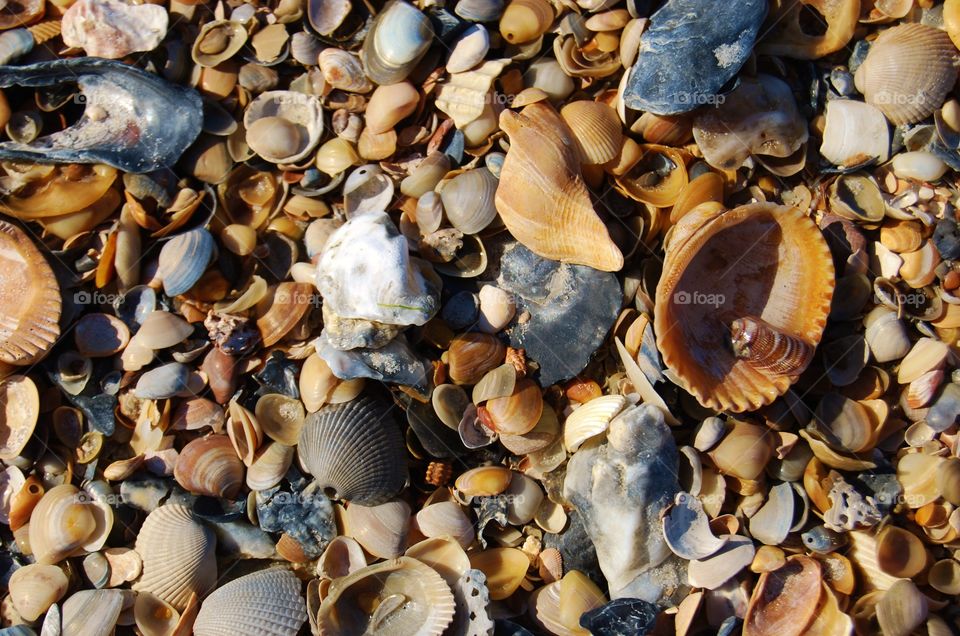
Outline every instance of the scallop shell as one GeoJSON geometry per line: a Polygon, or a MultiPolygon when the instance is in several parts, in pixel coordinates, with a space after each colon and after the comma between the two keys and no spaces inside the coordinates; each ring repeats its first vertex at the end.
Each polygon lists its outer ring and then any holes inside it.
{"type": "Polygon", "coordinates": [[[42,564],[54,564],[69,556],[99,549],[113,524],[112,509],[93,500],[73,485],[62,484],[47,491],[32,510],[29,526],[29,540],[36,562],[42,564]]]}
{"type": "Polygon", "coordinates": [[[608,105],[598,102],[582,100],[569,103],[560,110],[560,115],[569,127],[577,143],[581,164],[604,164],[619,157],[623,141],[622,126],[616,111],[608,105]]]}
{"type": "Polygon", "coordinates": [[[500,127],[510,136],[510,148],[504,161],[496,197],[496,206],[506,227],[520,243],[544,258],[585,265],[604,271],[617,271],[623,266],[623,256],[594,210],[579,170],[579,160],[576,141],[571,131],[549,104],[538,102],[526,106],[520,114],[505,109],[500,118],[500,127]]]}
{"type": "Polygon", "coordinates": [[[354,54],[343,50],[331,47],[325,49],[319,54],[318,63],[325,81],[334,88],[354,93],[367,93],[373,90],[373,85],[364,74],[360,58],[354,54]]]}
{"type": "Polygon", "coordinates": [[[186,506],[179,504],[166,504],[151,512],[144,522],[137,537],[135,549],[143,559],[143,570],[140,579],[134,584],[133,589],[151,593],[181,611],[185,609],[192,594],[203,596],[217,584],[217,566],[215,552],[216,541],[212,532],[197,521],[186,506]]]}
{"type": "Polygon", "coordinates": [[[35,383],[27,376],[14,375],[0,381],[0,439],[0,460],[11,460],[19,456],[32,437],[39,416],[40,408],[39,396],[35,383]]]}
{"type": "Polygon", "coordinates": [[[317,622],[320,636],[332,636],[338,634],[408,634],[422,636],[439,636],[452,621],[455,611],[455,599],[449,587],[436,571],[409,556],[396,559],[364,568],[333,582],[319,609],[317,622]]]}
{"type": "Polygon", "coordinates": [[[607,395],[595,398],[573,410],[564,423],[563,433],[564,439],[564,445],[568,452],[574,453],[586,440],[606,432],[611,420],[628,405],[628,401],[624,396],[616,395],[607,395]]]}
{"type": "Polygon", "coordinates": [[[688,213],[673,230],[656,296],[657,310],[655,318],[656,341],[665,363],[684,386],[704,405],[719,410],[746,411],[771,403],[793,383],[805,364],[776,359],[752,360],[735,356],[730,341],[730,329],[735,321],[758,316],[766,327],[762,331],[774,342],[785,337],[800,341],[802,350],[812,351],[821,338],[830,307],[834,284],[833,260],[826,243],[815,223],[796,209],[761,203],[724,211],[708,204],[688,213]],[[749,258],[744,258],[744,246],[750,246],[749,258]]]}
{"type": "Polygon", "coordinates": [[[197,494],[230,499],[234,499],[239,493],[244,481],[244,467],[227,435],[212,435],[191,441],[181,450],[174,471],[175,480],[185,489],[197,494]]]}
{"type": "Polygon", "coordinates": [[[743,636],[800,636],[815,618],[822,593],[821,580],[821,566],[816,560],[805,556],[794,556],[778,569],[762,574],[752,594],[744,621],[743,636]]]}
{"type": "Polygon", "coordinates": [[[4,309],[0,326],[0,362],[17,365],[30,365],[40,360],[58,338],[60,333],[59,324],[61,305],[60,289],[52,270],[41,253],[26,234],[15,226],[0,220],[0,275],[0,304],[4,309]]]}
{"type": "Polygon", "coordinates": [[[326,406],[309,416],[300,434],[298,449],[300,459],[321,487],[329,489],[333,496],[364,505],[374,505],[388,500],[402,489],[407,479],[405,448],[399,429],[390,414],[390,407],[377,398],[363,396],[349,402],[326,406]]]}
{"type": "Polygon", "coordinates": [[[204,599],[193,625],[194,635],[199,636],[296,636],[307,617],[306,606],[301,590],[301,582],[290,570],[275,568],[251,573],[224,584],[204,599]]]}
{"type": "Polygon", "coordinates": [[[927,25],[910,23],[896,26],[886,30],[872,43],[866,58],[856,71],[855,78],[856,87],[865,96],[865,101],[879,108],[894,125],[915,123],[929,116],[942,105],[944,99],[956,81],[957,52],[946,32],[927,25]]]}
{"type": "Polygon", "coordinates": [[[446,216],[452,226],[465,234],[475,234],[481,232],[496,219],[497,211],[494,201],[499,182],[487,168],[480,167],[462,173],[445,183],[440,191],[440,196],[446,216]]]}
{"type": "Polygon", "coordinates": [[[323,131],[322,107],[317,97],[293,91],[266,91],[251,102],[244,113],[243,124],[246,131],[246,140],[251,149],[264,159],[273,163],[293,163],[303,160],[318,145],[323,131]]]}
{"type": "Polygon", "coordinates": [[[376,17],[363,43],[361,57],[367,76],[377,84],[391,84],[404,80],[427,52],[434,35],[432,27],[427,15],[403,0],[393,0],[376,17]]]}
{"type": "Polygon", "coordinates": [[[125,601],[125,593],[119,590],[82,590],[71,595],[62,605],[62,625],[61,634],[75,636],[98,636],[113,633],[125,601]]]}

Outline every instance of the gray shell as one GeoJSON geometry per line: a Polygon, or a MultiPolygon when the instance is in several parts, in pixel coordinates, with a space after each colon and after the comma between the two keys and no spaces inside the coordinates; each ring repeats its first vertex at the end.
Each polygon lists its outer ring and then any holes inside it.
{"type": "Polygon", "coordinates": [[[243,576],[224,585],[213,592],[204,600],[193,627],[195,636],[295,636],[307,618],[305,601],[302,595],[300,582],[291,571],[284,569],[268,569],[243,576]]]}
{"type": "Polygon", "coordinates": [[[379,399],[368,396],[361,396],[350,402],[323,407],[308,418],[301,432],[298,448],[301,460],[321,487],[334,491],[336,497],[366,506],[376,505],[387,501],[402,489],[407,479],[404,442],[399,428],[390,413],[391,407],[379,399]]]}

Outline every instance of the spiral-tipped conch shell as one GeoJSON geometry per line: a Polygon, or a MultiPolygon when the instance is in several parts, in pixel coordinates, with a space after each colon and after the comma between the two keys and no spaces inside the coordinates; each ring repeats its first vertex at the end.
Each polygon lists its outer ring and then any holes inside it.
{"type": "Polygon", "coordinates": [[[737,412],[752,410],[772,402],[790,386],[808,365],[825,326],[834,288],[834,268],[829,248],[815,223],[796,209],[759,202],[727,211],[717,204],[706,204],[692,210],[675,228],[667,248],[662,277],[657,288],[655,326],[657,342],[665,363],[687,389],[706,407],[737,412]]]}

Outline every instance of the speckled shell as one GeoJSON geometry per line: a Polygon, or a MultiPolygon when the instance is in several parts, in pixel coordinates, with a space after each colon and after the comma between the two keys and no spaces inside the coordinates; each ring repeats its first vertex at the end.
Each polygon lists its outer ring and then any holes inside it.
{"type": "Polygon", "coordinates": [[[29,365],[41,359],[57,339],[60,333],[58,321],[61,313],[61,299],[59,285],[51,269],[42,254],[18,227],[0,220],[0,306],[3,310],[0,314],[0,362],[18,365],[29,365]]]}
{"type": "Polygon", "coordinates": [[[185,505],[178,504],[167,504],[151,512],[145,520],[137,537],[135,548],[142,558],[143,564],[142,576],[134,586],[135,590],[149,592],[162,599],[181,611],[186,607],[191,594],[204,595],[215,586],[217,579],[217,566],[215,554],[216,541],[212,531],[200,524],[185,505]]]}
{"type": "Polygon", "coordinates": [[[790,373],[777,373],[774,365],[757,365],[736,356],[730,342],[732,321],[751,317],[760,318],[770,327],[815,347],[820,340],[829,313],[834,286],[834,269],[828,246],[814,222],[796,209],[760,202],[725,211],[716,204],[703,205],[688,213],[673,230],[656,295],[655,331],[664,362],[699,401],[709,408],[738,412],[756,409],[773,401],[789,387],[802,369],[790,366],[790,373]]]}
{"type": "Polygon", "coordinates": [[[307,618],[305,602],[301,592],[301,583],[290,570],[276,568],[254,572],[227,583],[210,594],[203,602],[193,626],[195,636],[295,636],[307,618]]]}
{"type": "Polygon", "coordinates": [[[308,418],[301,432],[298,448],[300,459],[321,487],[331,489],[336,497],[367,506],[383,503],[399,492],[403,487],[407,478],[405,447],[399,428],[389,413],[390,407],[379,399],[368,396],[362,396],[349,402],[325,406],[308,418]]]}
{"type": "Polygon", "coordinates": [[[500,183],[496,195],[496,206],[506,227],[518,241],[535,253],[545,258],[589,266],[604,271],[617,271],[623,266],[623,257],[594,209],[580,172],[577,142],[569,128],[552,107],[544,102],[536,102],[525,107],[520,114],[506,109],[500,116],[500,127],[510,136],[510,147],[501,170],[500,183]]]}
{"type": "Polygon", "coordinates": [[[957,78],[957,52],[946,32],[930,26],[912,23],[899,25],[883,32],[873,43],[866,58],[854,75],[856,87],[865,97],[865,101],[879,108],[894,125],[915,123],[927,117],[940,107],[957,78]]]}

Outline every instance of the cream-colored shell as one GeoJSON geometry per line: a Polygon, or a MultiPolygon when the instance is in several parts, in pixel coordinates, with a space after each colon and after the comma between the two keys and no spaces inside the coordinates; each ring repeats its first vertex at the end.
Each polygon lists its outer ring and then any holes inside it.
{"type": "Polygon", "coordinates": [[[299,580],[290,570],[276,568],[253,572],[224,584],[204,599],[193,626],[195,636],[295,636],[307,619],[306,608],[299,580]]]}

